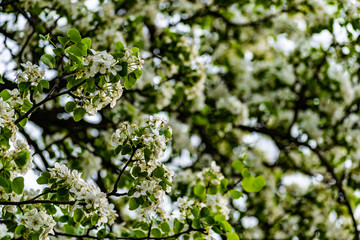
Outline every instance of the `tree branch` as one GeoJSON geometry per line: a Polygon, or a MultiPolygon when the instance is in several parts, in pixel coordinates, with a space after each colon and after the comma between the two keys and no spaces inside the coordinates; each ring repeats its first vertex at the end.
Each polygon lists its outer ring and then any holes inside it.
{"type": "Polygon", "coordinates": [[[137,147],[133,147],[133,151],[129,159],[124,166],[119,174],[119,175],[114,185],[113,190],[109,193],[106,195],[111,196],[113,196],[111,195],[117,196],[117,187],[121,177],[128,165],[131,163],[136,151],[139,149],[137,147]]]}

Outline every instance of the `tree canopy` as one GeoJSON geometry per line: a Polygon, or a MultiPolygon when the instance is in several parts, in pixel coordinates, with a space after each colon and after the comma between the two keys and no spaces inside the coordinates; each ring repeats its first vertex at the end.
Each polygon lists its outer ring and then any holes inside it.
{"type": "Polygon", "coordinates": [[[360,102],[360,3],[354,0],[182,0],[178,1],[166,0],[1,0],[0,8],[0,239],[230,239],[359,239],[360,207],[360,124],[359,106],[360,102]]]}

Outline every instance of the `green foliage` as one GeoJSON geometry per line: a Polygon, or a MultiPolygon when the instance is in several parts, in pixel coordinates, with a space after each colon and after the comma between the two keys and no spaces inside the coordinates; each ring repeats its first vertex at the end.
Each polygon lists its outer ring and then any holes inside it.
{"type": "Polygon", "coordinates": [[[232,165],[232,166],[236,171],[241,172],[243,168],[243,163],[239,160],[237,160],[233,162],[232,165]]]}
{"type": "Polygon", "coordinates": [[[6,193],[10,193],[12,192],[11,183],[10,179],[0,176],[0,185],[3,189],[5,192],[6,193]]]}
{"type": "Polygon", "coordinates": [[[4,101],[8,100],[11,96],[11,94],[9,94],[9,92],[5,89],[0,92],[0,96],[3,100],[4,101]]]}
{"type": "Polygon", "coordinates": [[[250,177],[246,177],[242,180],[241,184],[245,191],[250,192],[257,192],[261,190],[265,185],[265,178],[262,176],[252,177],[254,176],[248,176],[250,177]]]}
{"type": "Polygon", "coordinates": [[[129,210],[133,210],[137,209],[140,205],[139,199],[132,197],[129,199],[129,210]]]}
{"type": "Polygon", "coordinates": [[[12,190],[17,194],[22,194],[24,187],[24,178],[22,177],[17,177],[12,181],[11,186],[12,190]]]}
{"type": "Polygon", "coordinates": [[[75,43],[80,43],[82,39],[80,34],[78,30],[74,28],[71,29],[67,31],[67,36],[69,37],[70,41],[74,42],[75,43]]]}
{"type": "Polygon", "coordinates": [[[86,110],[83,108],[77,108],[74,110],[73,117],[76,122],[77,122],[81,120],[85,115],[86,114],[86,110]]]}
{"type": "Polygon", "coordinates": [[[169,231],[171,230],[169,224],[167,222],[162,222],[160,225],[161,231],[163,231],[165,233],[171,232],[169,231]]]}
{"type": "Polygon", "coordinates": [[[165,172],[164,168],[160,167],[156,168],[153,172],[153,176],[158,178],[162,178],[163,177],[165,172]]]}
{"type": "Polygon", "coordinates": [[[231,189],[230,192],[232,198],[235,199],[240,199],[238,198],[243,197],[242,191],[241,193],[240,191],[233,189],[231,189]]]}
{"type": "Polygon", "coordinates": [[[20,168],[23,168],[27,163],[29,159],[30,155],[30,154],[28,150],[24,150],[20,151],[17,155],[17,156],[14,161],[15,161],[16,165],[20,168]]]}
{"type": "Polygon", "coordinates": [[[74,222],[79,223],[84,219],[85,215],[82,209],[76,209],[74,212],[73,218],[74,222]]]}
{"type": "Polygon", "coordinates": [[[69,113],[73,112],[74,111],[76,107],[76,103],[71,101],[70,101],[66,103],[65,106],[65,111],[69,113]]]}
{"type": "Polygon", "coordinates": [[[55,59],[52,55],[48,54],[43,54],[45,55],[42,55],[40,59],[41,59],[42,62],[50,68],[54,68],[55,66],[55,59]]]}

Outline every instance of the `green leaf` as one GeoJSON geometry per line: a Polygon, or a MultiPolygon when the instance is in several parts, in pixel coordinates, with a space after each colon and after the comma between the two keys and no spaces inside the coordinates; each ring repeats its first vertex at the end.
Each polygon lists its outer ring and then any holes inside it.
{"type": "Polygon", "coordinates": [[[64,46],[70,41],[70,38],[66,37],[64,37],[58,36],[57,38],[60,43],[64,46]]]}
{"type": "Polygon", "coordinates": [[[22,177],[16,177],[12,182],[11,187],[12,185],[12,190],[17,194],[22,194],[24,187],[24,178],[22,177]]]}
{"type": "Polygon", "coordinates": [[[165,171],[163,167],[157,167],[153,172],[153,176],[157,178],[162,178],[164,175],[165,171]]]}
{"type": "Polygon", "coordinates": [[[139,57],[139,48],[135,47],[133,47],[132,50],[134,56],[139,57]]]}
{"type": "Polygon", "coordinates": [[[164,134],[166,138],[170,139],[172,135],[170,131],[166,129],[165,131],[164,129],[164,134]]]}
{"type": "Polygon", "coordinates": [[[88,92],[94,92],[96,90],[95,79],[93,78],[88,78],[86,81],[87,86],[86,89],[88,92]]]}
{"type": "Polygon", "coordinates": [[[128,73],[128,63],[126,62],[121,62],[120,64],[122,68],[120,72],[119,70],[119,74],[121,77],[125,77],[128,73]]]}
{"type": "Polygon", "coordinates": [[[128,80],[129,82],[132,86],[136,84],[137,79],[134,73],[133,72],[128,76],[128,80]]]}
{"type": "Polygon", "coordinates": [[[234,199],[238,199],[243,196],[242,192],[239,191],[234,189],[231,189],[230,192],[231,197],[234,199]]]}
{"type": "Polygon", "coordinates": [[[15,234],[20,235],[25,231],[26,227],[23,225],[18,225],[15,230],[15,234]]]}
{"type": "Polygon", "coordinates": [[[6,90],[8,89],[3,89],[5,90],[1,91],[0,96],[3,100],[4,101],[9,100],[7,99],[11,98],[12,95],[6,90]]]}
{"type": "Polygon", "coordinates": [[[54,54],[57,56],[61,56],[61,55],[63,51],[63,49],[61,48],[56,48],[54,49],[53,50],[54,54]]]}
{"type": "Polygon", "coordinates": [[[67,31],[67,35],[70,39],[72,42],[77,43],[81,42],[82,39],[80,34],[78,30],[74,28],[71,29],[67,31]]]}
{"type": "Polygon", "coordinates": [[[191,210],[192,213],[195,219],[199,217],[199,210],[197,206],[193,206],[191,210]]]}
{"type": "Polygon", "coordinates": [[[213,195],[217,194],[218,190],[218,189],[217,185],[211,184],[208,189],[208,192],[207,193],[211,195],[213,195]]]}
{"type": "Polygon", "coordinates": [[[161,230],[166,233],[170,232],[171,229],[170,228],[169,224],[166,222],[162,222],[160,225],[161,230]]]}
{"type": "Polygon", "coordinates": [[[139,166],[135,166],[132,168],[132,172],[131,172],[134,177],[137,177],[140,172],[141,172],[141,168],[139,166]]]}
{"type": "Polygon", "coordinates": [[[150,149],[146,148],[145,147],[144,154],[145,160],[147,163],[150,159],[152,153],[150,149]]]}
{"type": "Polygon", "coordinates": [[[27,99],[24,99],[23,103],[22,108],[24,111],[28,111],[32,108],[33,104],[27,99]]]}
{"type": "Polygon", "coordinates": [[[142,71],[138,69],[135,69],[133,72],[134,76],[135,74],[136,79],[139,79],[142,74],[142,71]]]}
{"type": "Polygon", "coordinates": [[[124,43],[122,43],[119,41],[115,43],[115,47],[119,52],[123,52],[125,48],[123,44],[124,43]]]}
{"type": "Polygon", "coordinates": [[[137,209],[140,205],[139,200],[137,198],[133,197],[131,197],[129,201],[129,210],[133,210],[137,209]]]}
{"type": "Polygon", "coordinates": [[[20,82],[18,85],[19,91],[23,91],[28,89],[30,87],[31,83],[32,82],[20,82]]]}
{"type": "Polygon", "coordinates": [[[58,196],[62,197],[68,195],[69,193],[69,189],[65,187],[62,187],[57,190],[58,196]]]}
{"type": "Polygon", "coordinates": [[[241,172],[243,168],[243,163],[241,161],[237,160],[233,162],[232,165],[232,166],[236,171],[241,172]]]}
{"type": "Polygon", "coordinates": [[[85,44],[89,50],[91,47],[91,39],[89,38],[83,38],[81,41],[81,43],[85,44]]]}
{"type": "Polygon", "coordinates": [[[212,216],[209,216],[205,217],[205,222],[209,225],[213,225],[215,222],[214,218],[212,216]]]}
{"type": "Polygon", "coordinates": [[[118,155],[122,150],[122,145],[119,145],[114,151],[115,155],[118,155]]]}
{"type": "Polygon", "coordinates": [[[34,90],[34,95],[38,94],[37,93],[37,90],[41,95],[43,93],[43,89],[41,84],[38,84],[34,90]]]}
{"type": "Polygon", "coordinates": [[[41,56],[40,60],[46,65],[50,68],[54,68],[55,66],[55,59],[52,55],[48,54],[45,54],[41,56]]]}
{"type": "Polygon", "coordinates": [[[85,215],[82,209],[79,208],[75,210],[74,213],[73,218],[74,222],[79,223],[82,221],[85,216],[85,215]]]}
{"type": "Polygon", "coordinates": [[[20,151],[14,161],[15,161],[16,165],[20,168],[24,167],[27,163],[30,156],[30,154],[28,150],[23,150],[21,151],[20,151]]]}
{"type": "Polygon", "coordinates": [[[56,207],[53,205],[49,203],[46,203],[42,205],[46,208],[46,212],[51,215],[54,215],[57,211],[56,207]]]}
{"type": "Polygon", "coordinates": [[[50,85],[48,81],[46,80],[41,80],[40,83],[41,84],[43,88],[49,89],[50,87],[50,85]]]}
{"type": "Polygon", "coordinates": [[[200,212],[200,216],[201,218],[206,217],[210,214],[211,211],[210,210],[208,207],[203,207],[200,212]]]}
{"type": "Polygon", "coordinates": [[[132,73],[127,77],[125,79],[124,85],[125,89],[129,90],[130,89],[136,84],[136,79],[133,75],[132,77],[133,74],[132,73]]]}
{"type": "Polygon", "coordinates": [[[228,240],[239,240],[239,239],[238,235],[234,232],[231,232],[226,235],[227,239],[228,240]]]}
{"type": "Polygon", "coordinates": [[[232,231],[232,227],[231,227],[230,223],[229,223],[226,221],[221,221],[220,223],[220,227],[226,232],[230,232],[232,231]]]}
{"type": "Polygon", "coordinates": [[[85,115],[86,114],[86,110],[83,108],[77,108],[74,110],[74,114],[73,117],[76,122],[80,121],[85,115]]]}
{"type": "Polygon", "coordinates": [[[205,194],[206,190],[205,186],[204,186],[200,184],[199,184],[195,186],[194,189],[194,194],[199,197],[203,197],[205,194]]]}
{"type": "Polygon", "coordinates": [[[158,228],[154,228],[152,229],[151,230],[151,235],[152,235],[157,238],[160,238],[161,236],[161,232],[158,228]]]}
{"type": "Polygon", "coordinates": [[[66,223],[64,222],[68,222],[69,218],[69,216],[65,215],[64,215],[59,218],[59,222],[66,223]]]}
{"type": "Polygon", "coordinates": [[[41,176],[36,180],[37,183],[41,185],[44,184],[48,184],[49,180],[48,178],[41,176]]]}
{"type": "Polygon", "coordinates": [[[68,113],[70,113],[74,111],[76,107],[76,103],[72,101],[70,101],[66,103],[65,106],[65,111],[68,113]]]}
{"type": "Polygon", "coordinates": [[[79,43],[75,45],[80,49],[82,56],[87,56],[87,45],[82,43],[79,43]]]}
{"type": "Polygon", "coordinates": [[[219,191],[222,195],[226,190],[227,192],[228,180],[226,178],[223,178],[220,182],[219,191]]]}
{"type": "Polygon", "coordinates": [[[68,234],[75,234],[75,231],[74,226],[67,224],[64,225],[65,229],[65,232],[68,234]]]}
{"type": "Polygon", "coordinates": [[[19,124],[22,128],[23,127],[27,124],[27,120],[29,119],[25,118],[19,122],[19,124]]]}
{"type": "Polygon", "coordinates": [[[0,73],[0,84],[4,84],[4,82],[2,78],[2,75],[0,73]]]}
{"type": "Polygon", "coordinates": [[[176,217],[174,220],[174,227],[173,229],[175,234],[177,234],[183,229],[184,225],[182,222],[180,222],[176,217]]]}
{"type": "Polygon", "coordinates": [[[131,154],[133,150],[131,146],[132,145],[126,144],[127,145],[123,146],[123,148],[121,152],[122,156],[123,155],[131,154]]]}
{"type": "Polygon", "coordinates": [[[48,178],[51,178],[51,176],[50,172],[46,171],[43,171],[41,174],[41,176],[48,178]]]}
{"type": "Polygon", "coordinates": [[[244,168],[241,172],[241,173],[244,178],[248,178],[252,176],[251,175],[248,169],[246,168],[244,168]]]}
{"type": "Polygon", "coordinates": [[[150,225],[146,222],[140,222],[140,225],[142,226],[140,226],[142,230],[147,231],[150,229],[150,225]]]}
{"type": "Polygon", "coordinates": [[[266,184],[265,180],[266,179],[262,176],[255,177],[251,176],[250,177],[244,178],[241,183],[242,186],[245,191],[250,192],[257,192],[261,190],[265,185],[266,184]]]}
{"type": "Polygon", "coordinates": [[[5,178],[1,176],[0,177],[0,186],[4,189],[5,193],[11,193],[12,191],[11,186],[11,182],[10,180],[5,178]]]}
{"type": "Polygon", "coordinates": [[[83,51],[78,47],[74,45],[71,46],[66,49],[66,51],[67,53],[78,57],[82,57],[83,55],[83,51]]]}
{"type": "Polygon", "coordinates": [[[135,230],[133,231],[137,238],[145,238],[146,236],[145,232],[144,232],[140,230],[135,230]]]}
{"type": "Polygon", "coordinates": [[[218,222],[225,221],[226,219],[225,215],[221,214],[217,214],[214,218],[215,221],[218,222]]]}
{"type": "Polygon", "coordinates": [[[92,225],[96,225],[98,222],[99,218],[98,213],[97,215],[96,213],[92,215],[91,219],[91,223],[92,225]]]}

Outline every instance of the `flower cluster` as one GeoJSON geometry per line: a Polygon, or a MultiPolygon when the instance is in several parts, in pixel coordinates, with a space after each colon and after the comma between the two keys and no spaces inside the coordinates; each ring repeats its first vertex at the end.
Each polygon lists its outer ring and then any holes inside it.
{"type": "Polygon", "coordinates": [[[137,180],[133,187],[130,191],[134,194],[131,196],[137,198],[141,197],[146,199],[146,204],[143,205],[142,213],[148,213],[148,211],[155,211],[158,206],[164,201],[164,197],[166,193],[170,193],[172,189],[172,179],[174,172],[161,163],[153,161],[154,162],[147,162],[143,161],[145,162],[140,162],[132,167],[131,171],[133,175],[137,180]],[[137,171],[141,174],[136,174],[137,171]],[[146,173],[143,176],[142,173],[146,173]]]}
{"type": "Polygon", "coordinates": [[[125,60],[128,64],[128,72],[132,72],[137,69],[140,70],[143,68],[144,60],[141,59],[141,58],[134,55],[132,50],[128,48],[125,48],[123,60],[125,60]]]}
{"type": "Polygon", "coordinates": [[[33,153],[34,153],[32,149],[30,149],[28,143],[20,139],[15,140],[13,143],[14,148],[10,150],[0,150],[0,169],[2,169],[6,170],[10,172],[10,177],[11,179],[15,178],[18,174],[26,174],[27,171],[32,168],[33,153]]]}
{"type": "Polygon", "coordinates": [[[81,100],[81,104],[90,115],[94,115],[100,110],[107,105],[109,104],[112,109],[115,105],[117,101],[122,95],[123,91],[123,87],[121,83],[119,82],[114,83],[110,83],[106,82],[102,87],[102,88],[92,93],[87,93],[85,98],[84,96],[86,92],[86,91],[83,87],[79,87],[74,93],[74,95],[79,97],[81,100]]]}
{"type": "Polygon", "coordinates": [[[109,54],[105,51],[101,51],[101,52],[91,49],[92,54],[94,55],[90,55],[86,58],[85,58],[83,62],[86,67],[84,72],[85,76],[83,76],[87,79],[91,77],[95,77],[96,74],[99,73],[105,76],[106,80],[110,82],[110,74],[114,75],[114,77],[117,73],[117,72],[122,70],[122,67],[116,64],[118,63],[113,56],[109,54]]]}
{"type": "Polygon", "coordinates": [[[87,81],[87,84],[78,87],[74,94],[78,99],[81,99],[80,103],[85,110],[90,114],[93,115],[97,113],[97,111],[109,104],[112,109],[115,106],[117,101],[123,95],[123,83],[120,79],[119,71],[122,71],[121,75],[123,77],[137,69],[142,69],[143,60],[133,54],[132,50],[125,48],[124,51],[124,56],[120,59],[116,59],[111,55],[105,51],[96,51],[91,49],[92,54],[84,58],[83,62],[85,69],[77,73],[77,78],[92,79],[94,81],[87,81]],[[96,78],[99,74],[101,78],[96,78]]]}
{"type": "Polygon", "coordinates": [[[14,233],[8,232],[8,229],[6,225],[2,223],[0,225],[0,239],[4,238],[7,239],[5,238],[10,236],[11,238],[13,234],[14,233]]]}
{"type": "Polygon", "coordinates": [[[0,100],[0,127],[7,127],[12,126],[15,118],[15,112],[13,108],[13,107],[10,106],[7,101],[4,101],[1,97],[0,100]]]}
{"type": "MultiPolygon", "coordinates": [[[[216,165],[215,161],[211,161],[211,166],[207,168],[203,168],[202,171],[195,172],[195,173],[190,170],[183,171],[178,173],[174,179],[175,185],[183,184],[187,185],[189,190],[197,185],[201,184],[203,186],[219,186],[221,181],[224,177],[220,171],[220,167],[216,165]]],[[[228,219],[230,211],[229,206],[229,199],[221,193],[217,192],[213,194],[206,194],[206,196],[203,203],[208,207],[214,212],[218,212],[222,214],[228,219]]],[[[185,206],[183,202],[180,204],[185,206]]]]}
{"type": "Polygon", "coordinates": [[[117,146],[126,145],[128,141],[134,145],[135,151],[133,154],[133,159],[134,163],[130,171],[135,179],[134,185],[133,185],[128,194],[134,198],[140,198],[144,200],[143,207],[143,211],[154,211],[159,204],[163,202],[164,195],[171,191],[173,171],[172,171],[159,161],[166,149],[166,142],[171,138],[171,128],[165,128],[166,121],[162,118],[150,116],[146,121],[147,125],[143,127],[139,127],[135,124],[131,124],[127,122],[122,123],[119,129],[112,135],[112,143],[117,146]]]}
{"type": "Polygon", "coordinates": [[[85,203],[86,217],[90,217],[97,213],[99,219],[97,224],[105,223],[112,224],[114,221],[117,215],[114,209],[114,205],[109,203],[105,193],[101,192],[101,190],[93,184],[85,182],[81,177],[81,173],[76,170],[70,171],[67,166],[55,163],[55,167],[51,169],[50,173],[51,177],[59,181],[61,185],[69,190],[70,197],[69,200],[77,201],[71,210],[74,210],[79,207],[80,202],[85,203]]]}
{"type": "Polygon", "coordinates": [[[30,82],[32,86],[37,86],[41,80],[42,80],[45,73],[45,71],[44,70],[40,70],[38,65],[34,64],[33,64],[29,61],[20,65],[23,67],[24,67],[24,71],[17,74],[16,78],[18,82],[30,82]]]}
{"type": "Polygon", "coordinates": [[[147,125],[143,127],[138,127],[135,123],[123,122],[112,136],[112,145],[118,146],[129,140],[134,143],[136,142],[141,147],[140,151],[137,151],[133,159],[144,159],[144,153],[145,149],[149,149],[152,153],[150,157],[154,160],[157,160],[162,157],[166,149],[166,144],[170,139],[172,131],[170,127],[165,128],[166,122],[163,118],[150,116],[146,121],[147,125]]]}
{"type": "Polygon", "coordinates": [[[24,225],[26,228],[36,232],[42,229],[41,234],[39,238],[42,239],[49,239],[48,236],[49,233],[54,234],[53,228],[54,228],[56,224],[52,216],[47,214],[45,210],[39,210],[36,208],[34,208],[19,217],[18,221],[19,223],[24,225]]]}

